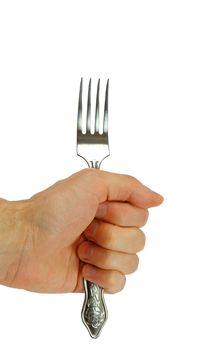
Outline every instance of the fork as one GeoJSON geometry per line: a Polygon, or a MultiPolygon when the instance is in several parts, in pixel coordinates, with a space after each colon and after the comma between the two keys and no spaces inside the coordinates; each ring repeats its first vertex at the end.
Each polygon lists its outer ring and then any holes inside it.
{"type": "MultiPolygon", "coordinates": [[[[102,161],[110,155],[108,139],[108,102],[109,80],[107,80],[105,93],[104,112],[102,130],[99,130],[100,120],[100,79],[98,79],[96,97],[96,102],[94,122],[94,131],[91,130],[91,79],[90,77],[88,88],[86,123],[86,128],[84,132],[83,131],[82,123],[83,119],[82,112],[82,101],[83,79],[82,77],[80,83],[78,107],[77,126],[77,155],[83,158],[87,163],[90,168],[95,168],[99,169],[102,161]]],[[[87,328],[92,338],[97,338],[99,335],[107,319],[107,310],[104,298],[104,291],[100,286],[84,279],[83,281],[85,293],[85,297],[81,315],[83,322],[87,328]]]]}

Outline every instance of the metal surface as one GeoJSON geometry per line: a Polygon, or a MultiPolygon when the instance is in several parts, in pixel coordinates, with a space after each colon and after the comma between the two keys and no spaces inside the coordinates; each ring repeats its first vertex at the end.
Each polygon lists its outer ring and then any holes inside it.
{"type": "MultiPolygon", "coordinates": [[[[100,120],[100,78],[97,84],[96,103],[94,121],[94,129],[91,131],[91,78],[89,81],[87,103],[86,126],[85,131],[83,131],[82,99],[83,89],[83,79],[81,78],[79,95],[77,127],[77,155],[83,158],[87,163],[90,168],[95,168],[99,169],[102,161],[110,155],[108,140],[108,102],[109,80],[107,80],[106,88],[105,92],[104,113],[102,126],[102,130],[99,130],[100,120]]],[[[82,310],[82,319],[92,338],[97,338],[99,335],[107,319],[107,309],[105,303],[103,289],[97,285],[89,281],[84,280],[85,298],[82,310]]]]}

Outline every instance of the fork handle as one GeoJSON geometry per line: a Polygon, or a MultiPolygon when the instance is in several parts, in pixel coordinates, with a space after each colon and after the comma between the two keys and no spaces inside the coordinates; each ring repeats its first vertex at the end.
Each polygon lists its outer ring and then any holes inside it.
{"type": "MultiPolygon", "coordinates": [[[[92,282],[83,279],[83,281],[85,292],[85,297],[82,310],[82,314],[81,314],[83,322],[87,328],[92,338],[96,338],[99,336],[102,329],[107,319],[107,315],[108,315],[106,306],[104,298],[104,292],[103,288],[92,282]]],[[[90,168],[95,168],[99,169],[101,162],[96,161],[92,161],[87,163],[90,168]]]]}

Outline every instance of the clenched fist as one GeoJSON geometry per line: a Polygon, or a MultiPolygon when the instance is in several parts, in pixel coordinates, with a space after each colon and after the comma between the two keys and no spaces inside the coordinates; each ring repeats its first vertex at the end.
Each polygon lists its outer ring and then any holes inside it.
{"type": "Polygon", "coordinates": [[[12,287],[38,292],[76,292],[83,291],[82,279],[84,278],[101,286],[107,293],[114,293],[120,291],[125,286],[125,275],[134,272],[138,265],[138,252],[143,249],[145,242],[145,236],[141,228],[148,220],[148,208],[161,204],[164,198],[146,187],[136,179],[130,176],[111,173],[95,169],[85,169],[65,179],[60,181],[43,191],[26,200],[12,202],[2,199],[0,201],[0,283],[12,287]]]}

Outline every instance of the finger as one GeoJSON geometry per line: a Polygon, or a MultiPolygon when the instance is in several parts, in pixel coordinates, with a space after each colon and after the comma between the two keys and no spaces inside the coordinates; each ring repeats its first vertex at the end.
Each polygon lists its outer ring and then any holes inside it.
{"type": "MultiPolygon", "coordinates": [[[[83,170],[75,174],[69,178],[62,181],[64,185],[68,182],[69,183],[70,181],[79,188],[84,190],[85,193],[87,191],[97,197],[98,203],[101,203],[107,201],[119,201],[128,202],[136,206],[143,208],[147,208],[159,205],[163,202],[163,197],[159,194],[151,190],[135,178],[131,176],[111,173],[96,169],[83,169],[83,170]]],[[[64,193],[66,192],[66,188],[64,186],[64,193]]]]}
{"type": "Polygon", "coordinates": [[[103,269],[108,270],[116,270],[124,274],[129,274],[135,272],[138,266],[139,260],[137,254],[128,254],[120,252],[112,251],[98,246],[92,242],[86,241],[81,244],[78,249],[78,256],[82,261],[103,269]]]}
{"type": "Polygon", "coordinates": [[[109,270],[104,270],[97,268],[94,266],[87,264],[85,264],[82,270],[82,275],[85,279],[97,284],[102,288],[104,288],[105,293],[115,293],[120,291],[124,288],[126,280],[125,276],[121,273],[117,271],[109,270]]]}
{"type": "Polygon", "coordinates": [[[114,202],[104,202],[99,205],[96,215],[96,218],[116,225],[127,227],[133,227],[131,226],[141,227],[145,225],[148,219],[149,213],[147,209],[139,208],[132,205],[128,203],[114,202]]]}
{"type": "Polygon", "coordinates": [[[94,220],[88,227],[85,231],[84,234],[88,240],[89,240],[104,248],[111,250],[130,254],[134,254],[140,251],[144,248],[145,242],[145,234],[139,229],[135,227],[121,227],[104,222],[98,220],[94,220]]]}

